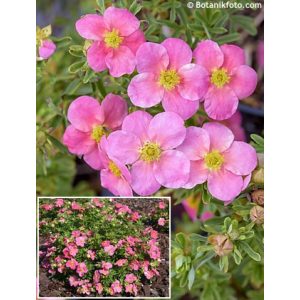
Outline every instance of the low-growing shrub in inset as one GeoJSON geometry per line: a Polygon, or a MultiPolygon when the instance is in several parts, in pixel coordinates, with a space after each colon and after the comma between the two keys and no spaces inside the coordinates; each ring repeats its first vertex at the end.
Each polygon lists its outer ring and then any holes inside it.
{"type": "MultiPolygon", "coordinates": [[[[93,198],[76,200],[66,199],[40,199],[39,220],[40,266],[45,269],[49,275],[63,282],[67,288],[71,289],[74,295],[115,296],[138,296],[143,284],[151,285],[151,281],[160,275],[159,269],[163,260],[167,269],[169,265],[161,255],[162,250],[159,241],[161,232],[167,233],[169,224],[168,203],[165,199],[158,199],[148,212],[140,211],[131,208],[120,200],[112,199],[93,198]]],[[[148,201],[146,199],[134,201],[148,201]]]]}

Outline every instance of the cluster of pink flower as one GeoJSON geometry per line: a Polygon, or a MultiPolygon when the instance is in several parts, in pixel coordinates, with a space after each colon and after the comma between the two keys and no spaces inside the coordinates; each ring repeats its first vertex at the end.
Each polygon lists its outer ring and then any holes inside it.
{"type": "Polygon", "coordinates": [[[112,94],[107,95],[101,104],[94,98],[83,95],[72,102],[68,110],[68,119],[70,123],[63,136],[63,141],[71,153],[81,156],[93,168],[101,172],[101,184],[116,195],[131,196],[133,191],[142,196],[150,195],[158,191],[160,187],[192,189],[195,185],[207,182],[210,193],[220,200],[229,201],[235,198],[248,184],[257,162],[255,150],[249,145],[240,141],[234,141],[234,134],[223,124],[214,122],[227,120],[234,115],[237,110],[239,100],[247,97],[254,92],[257,82],[256,72],[246,64],[244,51],[236,45],[219,45],[211,40],[201,41],[193,52],[183,40],[176,38],[168,38],[160,44],[145,41],[143,32],[139,29],[140,21],[126,9],[108,7],[102,16],[94,14],[84,15],[76,24],[76,29],[83,38],[93,41],[87,52],[87,62],[96,73],[108,69],[111,76],[116,77],[131,73],[136,69],[139,74],[133,77],[128,87],[128,95],[133,105],[145,108],[149,108],[161,103],[165,111],[154,116],[141,109],[128,114],[126,101],[122,97],[112,94]],[[206,123],[201,127],[185,127],[184,121],[194,115],[199,108],[200,102],[204,102],[204,108],[209,118],[215,121],[206,123]]]}
{"type": "MultiPolygon", "coordinates": [[[[83,227],[71,231],[62,235],[59,231],[51,234],[41,245],[41,250],[39,253],[42,267],[46,268],[50,274],[54,275],[58,273],[65,275],[66,279],[70,286],[76,288],[77,293],[89,295],[91,294],[112,295],[127,293],[136,296],[143,277],[149,280],[156,276],[161,276],[156,268],[160,264],[161,258],[161,252],[158,241],[159,233],[150,226],[145,228],[141,223],[132,234],[127,234],[122,239],[103,240],[95,245],[97,238],[96,231],[83,227]]],[[[54,204],[45,203],[41,205],[41,214],[40,227],[41,231],[45,226],[51,226],[51,233],[53,229],[52,225],[63,215],[67,218],[72,218],[67,222],[74,222],[74,215],[79,215],[83,209],[87,215],[90,209],[100,211],[102,215],[112,215],[114,219],[127,226],[129,221],[135,224],[136,220],[132,220],[132,216],[138,214],[140,219],[144,215],[129,208],[128,206],[111,199],[108,203],[96,197],[86,204],[79,205],[78,202],[61,199],[57,199],[54,204]],[[50,213],[53,219],[53,213],[56,213],[56,217],[51,221],[45,217],[50,213]]],[[[156,205],[156,209],[163,212],[167,207],[165,202],[161,201],[156,205]]],[[[72,224],[69,228],[73,228],[72,224]]]]}

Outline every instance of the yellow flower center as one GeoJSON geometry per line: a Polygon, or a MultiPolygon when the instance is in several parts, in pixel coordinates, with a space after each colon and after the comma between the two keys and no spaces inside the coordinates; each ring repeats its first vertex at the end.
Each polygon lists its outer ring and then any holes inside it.
{"type": "Polygon", "coordinates": [[[100,125],[96,125],[95,127],[94,125],[91,135],[91,139],[92,139],[98,143],[99,143],[102,137],[102,136],[106,135],[106,132],[104,127],[100,125]]]}
{"type": "Polygon", "coordinates": [[[211,83],[215,85],[218,88],[222,88],[224,85],[229,83],[231,78],[231,76],[230,76],[225,68],[219,68],[221,69],[217,69],[213,70],[211,77],[211,83]]]}
{"type": "Polygon", "coordinates": [[[145,142],[143,146],[141,147],[139,151],[141,155],[141,159],[146,162],[151,162],[159,159],[160,156],[162,151],[160,147],[157,143],[153,143],[148,141],[149,142],[145,142]]]}
{"type": "Polygon", "coordinates": [[[120,170],[116,164],[112,161],[110,161],[109,164],[108,169],[109,167],[109,169],[116,177],[120,177],[122,174],[120,170]]]}
{"type": "Polygon", "coordinates": [[[214,150],[207,154],[206,155],[204,158],[205,163],[208,169],[216,171],[220,169],[224,162],[224,158],[223,157],[220,153],[219,151],[214,150]]]}
{"type": "Polygon", "coordinates": [[[124,38],[120,36],[118,30],[114,29],[113,30],[104,34],[104,41],[107,47],[111,48],[116,49],[119,47],[122,42],[124,38]]]}
{"type": "Polygon", "coordinates": [[[176,87],[180,82],[180,78],[176,70],[170,70],[165,70],[161,71],[159,78],[159,84],[165,88],[166,90],[170,91],[176,87]]]}

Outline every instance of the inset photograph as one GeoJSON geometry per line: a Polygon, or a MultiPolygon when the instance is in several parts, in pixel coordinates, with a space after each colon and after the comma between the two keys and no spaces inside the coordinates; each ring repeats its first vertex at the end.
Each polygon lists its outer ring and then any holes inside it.
{"type": "Polygon", "coordinates": [[[59,298],[85,298],[170,298],[170,197],[154,198],[113,198],[93,197],[65,198],[39,197],[38,203],[38,298],[54,297],[59,298]]]}

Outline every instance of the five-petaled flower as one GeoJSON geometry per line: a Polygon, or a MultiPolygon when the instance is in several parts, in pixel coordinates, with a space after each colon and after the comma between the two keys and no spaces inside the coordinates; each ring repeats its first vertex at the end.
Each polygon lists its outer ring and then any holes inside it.
{"type": "Polygon", "coordinates": [[[143,32],[139,30],[140,22],[132,13],[125,9],[113,7],[109,7],[104,12],[103,16],[95,14],[88,14],[84,16],[76,22],[76,30],[83,38],[94,41],[87,51],[87,61],[90,67],[96,72],[100,72],[109,69],[110,76],[119,77],[125,74],[130,74],[134,71],[136,64],[135,54],[139,46],[146,41],[143,32]]]}

